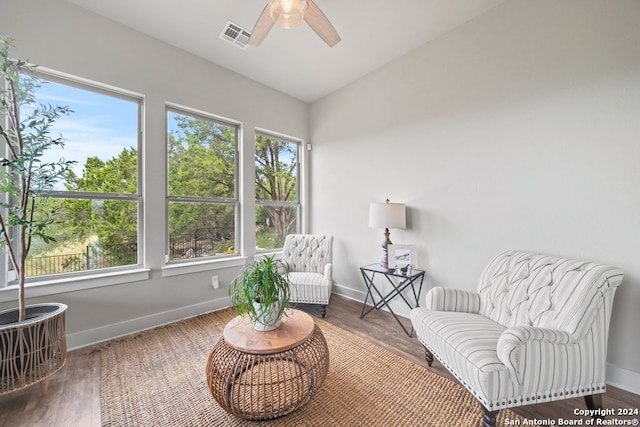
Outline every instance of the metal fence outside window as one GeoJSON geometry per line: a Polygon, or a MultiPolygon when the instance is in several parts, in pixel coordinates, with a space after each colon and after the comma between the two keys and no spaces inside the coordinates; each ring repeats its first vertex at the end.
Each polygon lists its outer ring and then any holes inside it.
{"type": "Polygon", "coordinates": [[[190,233],[176,234],[170,235],[170,244],[169,251],[171,260],[184,259],[207,256],[214,256],[218,254],[231,253],[235,252],[235,239],[233,227],[216,227],[214,228],[208,228],[196,229],[190,233]]]}
{"type": "MultiPolygon", "coordinates": [[[[27,261],[25,273],[27,277],[96,269],[137,264],[137,244],[114,245],[107,246],[101,245],[88,245],[82,253],[55,255],[34,256],[27,261]]],[[[197,229],[190,233],[176,234],[170,236],[169,252],[171,260],[193,258],[235,252],[235,242],[234,229],[230,227],[216,227],[218,228],[197,229]]]]}
{"type": "Polygon", "coordinates": [[[25,273],[27,277],[43,275],[87,270],[133,264],[137,264],[137,244],[126,244],[106,247],[98,245],[95,246],[91,245],[86,246],[84,252],[80,253],[57,255],[36,256],[31,258],[27,261],[25,273]]]}

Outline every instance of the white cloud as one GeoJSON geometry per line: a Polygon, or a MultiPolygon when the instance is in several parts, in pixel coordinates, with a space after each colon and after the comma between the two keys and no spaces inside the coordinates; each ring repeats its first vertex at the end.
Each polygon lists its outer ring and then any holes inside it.
{"type": "MultiPolygon", "coordinates": [[[[66,141],[65,148],[53,148],[44,155],[43,161],[53,162],[62,159],[76,161],[72,168],[76,176],[82,176],[85,163],[89,157],[97,157],[104,161],[117,157],[124,148],[137,147],[138,143],[136,137],[119,133],[123,130],[91,125],[90,123],[77,121],[66,121],[57,123],[55,129],[52,134],[60,133],[66,141]]],[[[58,189],[64,189],[63,185],[59,184],[58,189]]]]}
{"type": "Polygon", "coordinates": [[[43,94],[39,94],[38,99],[38,103],[66,104],[67,105],[71,104],[80,105],[95,106],[96,104],[87,100],[83,100],[79,99],[60,96],[43,94]]]}

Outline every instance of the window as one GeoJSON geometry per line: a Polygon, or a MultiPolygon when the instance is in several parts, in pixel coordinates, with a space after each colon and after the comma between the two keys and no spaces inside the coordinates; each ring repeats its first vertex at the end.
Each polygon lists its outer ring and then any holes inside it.
{"type": "Polygon", "coordinates": [[[299,182],[299,155],[300,143],[261,133],[256,133],[255,148],[256,228],[256,243],[258,250],[269,250],[283,247],[285,235],[297,232],[300,215],[299,182]]]}
{"type": "MultiPolygon", "coordinates": [[[[141,203],[139,176],[139,161],[141,100],[125,94],[47,75],[38,74],[43,83],[35,91],[36,104],[68,105],[73,112],[60,118],[53,124],[51,135],[61,134],[66,141],[64,148],[55,148],[46,152],[42,163],[71,160],[75,162],[61,181],[47,193],[47,198],[38,200],[36,214],[51,221],[46,232],[56,240],[48,243],[34,239],[25,269],[26,275],[30,277],[133,265],[139,264],[141,203]]],[[[30,110],[23,108],[22,117],[26,117],[30,110]]],[[[25,82],[33,77],[21,76],[25,82]]]]}
{"type": "Polygon", "coordinates": [[[167,114],[168,176],[168,252],[170,261],[195,258],[231,255],[237,252],[237,240],[236,226],[238,214],[237,175],[238,127],[201,113],[184,112],[177,109],[169,108],[167,114]]]}

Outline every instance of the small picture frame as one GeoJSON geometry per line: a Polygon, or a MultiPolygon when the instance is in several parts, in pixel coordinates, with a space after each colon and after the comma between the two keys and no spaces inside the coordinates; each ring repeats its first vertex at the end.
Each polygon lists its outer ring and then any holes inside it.
{"type": "Polygon", "coordinates": [[[391,244],[387,246],[388,252],[388,267],[389,269],[405,271],[411,266],[412,256],[414,249],[412,245],[391,244]]]}

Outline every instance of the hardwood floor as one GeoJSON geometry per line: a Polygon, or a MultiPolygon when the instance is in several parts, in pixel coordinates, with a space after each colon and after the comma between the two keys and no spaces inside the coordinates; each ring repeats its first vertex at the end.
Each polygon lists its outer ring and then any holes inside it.
{"type": "MultiPolygon", "coordinates": [[[[34,427],[38,426],[83,427],[100,426],[100,355],[89,347],[69,352],[66,366],[50,379],[48,395],[42,397],[38,385],[12,394],[0,397],[0,427],[34,427]]],[[[415,337],[407,337],[390,313],[374,310],[363,319],[359,319],[362,304],[334,294],[327,309],[327,316],[325,320],[362,337],[390,351],[415,363],[426,366],[423,347],[415,337]]],[[[562,401],[517,408],[514,411],[531,420],[557,420],[561,418],[571,420],[583,420],[587,418],[574,415],[574,409],[586,409],[583,398],[576,398],[562,401]]],[[[603,399],[604,408],[640,408],[640,396],[609,385],[603,399]]],[[[435,360],[431,369],[441,375],[453,379],[446,369],[435,360]]],[[[298,307],[320,318],[320,306],[309,306],[301,305],[298,307]]],[[[402,319],[407,328],[411,327],[409,319],[402,319]]],[[[640,417],[616,417],[620,419],[640,418],[640,417]]]]}

